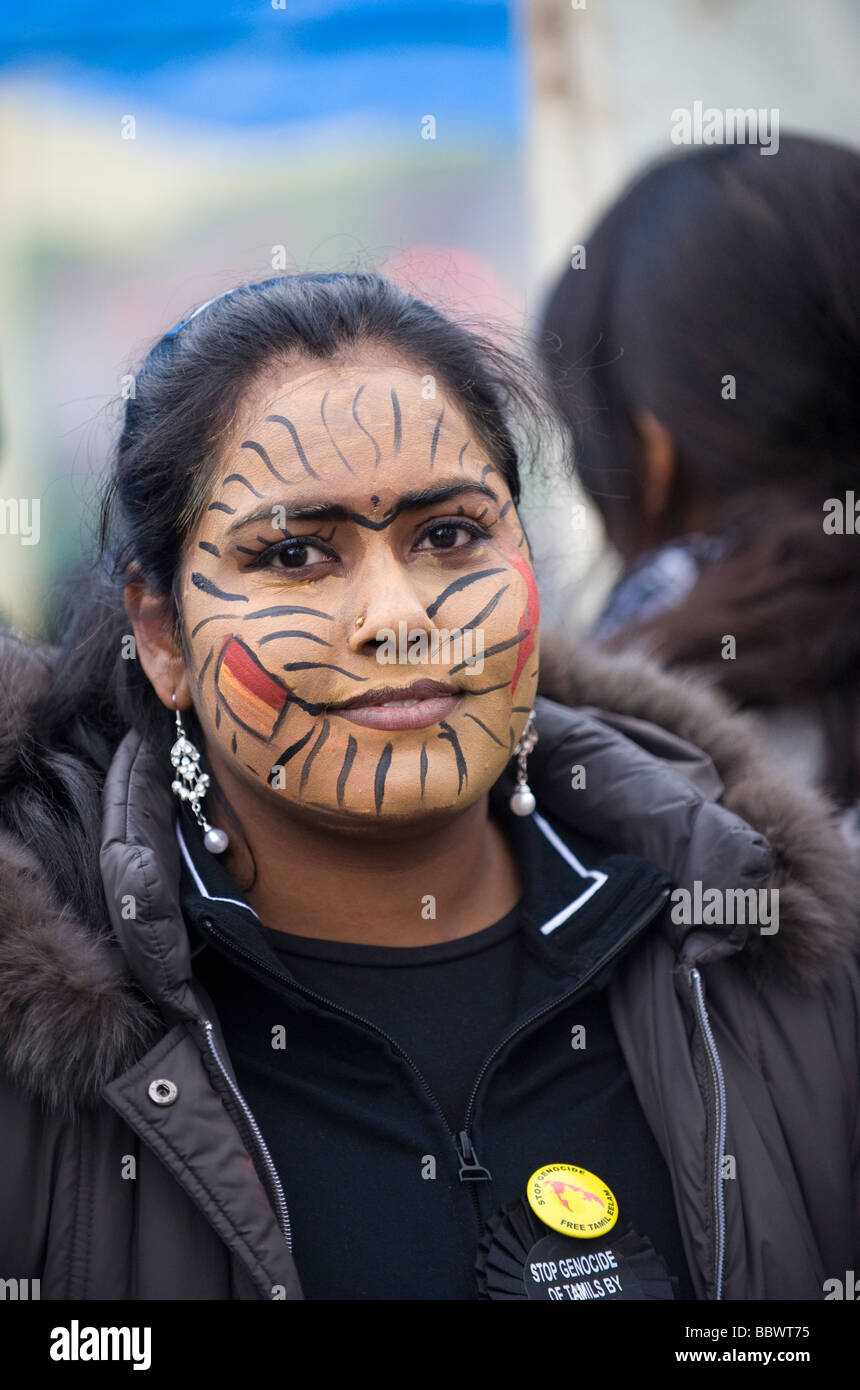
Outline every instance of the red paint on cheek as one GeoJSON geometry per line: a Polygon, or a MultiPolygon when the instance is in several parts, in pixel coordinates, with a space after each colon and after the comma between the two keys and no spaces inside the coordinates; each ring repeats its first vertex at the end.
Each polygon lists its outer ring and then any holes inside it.
{"type": "Polygon", "coordinates": [[[232,715],[250,732],[261,738],[270,738],[289,694],[288,688],[262,666],[258,659],[242,641],[234,636],[227,636],[224,641],[216,668],[215,679],[216,689],[232,715]]]}
{"type": "Polygon", "coordinates": [[[523,668],[534,649],[536,629],[539,623],[540,607],[536,581],[531,567],[519,553],[511,553],[508,557],[512,565],[521,575],[526,583],[527,593],[526,608],[520,620],[519,631],[529,633],[520,644],[518,657],[512,681],[512,693],[515,693],[517,684],[523,668]]]}

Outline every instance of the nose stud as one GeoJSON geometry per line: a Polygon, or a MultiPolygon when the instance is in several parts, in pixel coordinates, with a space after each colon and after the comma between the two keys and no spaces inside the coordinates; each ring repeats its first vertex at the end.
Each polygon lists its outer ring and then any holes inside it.
{"type": "Polygon", "coordinates": [[[358,628],[362,627],[365,621],[364,616],[359,616],[355,621],[355,627],[358,628]]]}

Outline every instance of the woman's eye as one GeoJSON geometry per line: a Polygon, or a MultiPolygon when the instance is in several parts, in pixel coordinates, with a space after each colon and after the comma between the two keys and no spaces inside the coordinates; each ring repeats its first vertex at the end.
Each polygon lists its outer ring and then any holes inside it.
{"type": "Polygon", "coordinates": [[[435,524],[424,531],[420,540],[415,548],[419,550],[444,549],[458,548],[473,542],[484,534],[480,527],[463,523],[445,522],[435,524]]]}
{"type": "Polygon", "coordinates": [[[326,549],[309,539],[295,538],[280,542],[266,550],[251,568],[281,568],[295,570],[315,565],[321,562],[331,562],[335,557],[326,549]]]}

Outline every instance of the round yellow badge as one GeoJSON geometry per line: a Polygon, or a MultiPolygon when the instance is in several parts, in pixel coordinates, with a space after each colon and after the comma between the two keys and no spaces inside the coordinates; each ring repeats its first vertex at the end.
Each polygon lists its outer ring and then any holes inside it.
{"type": "Polygon", "coordinates": [[[542,1167],[532,1174],[527,1185],[527,1199],[532,1210],[541,1221],[553,1230],[572,1237],[591,1238],[604,1235],[615,1225],[618,1215],[618,1204],[611,1190],[594,1174],[577,1166],[562,1164],[551,1164],[542,1167]]]}

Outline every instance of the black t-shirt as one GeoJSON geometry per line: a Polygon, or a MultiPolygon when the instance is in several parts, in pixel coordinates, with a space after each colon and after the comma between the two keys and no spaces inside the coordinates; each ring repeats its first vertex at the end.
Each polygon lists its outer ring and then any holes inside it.
{"type": "Polygon", "coordinates": [[[517,907],[496,924],[451,942],[414,947],[372,946],[299,937],[265,927],[260,929],[290,974],[300,983],[368,1020],[392,1037],[416,1064],[438,1099],[452,1132],[459,1129],[478,1067],[490,1044],[502,1035],[514,1016],[521,972],[520,914],[517,907]]]}
{"type": "Polygon", "coordinates": [[[515,911],[480,932],[435,946],[380,947],[303,938],[262,925],[220,863],[204,851],[194,823],[182,816],[183,904],[195,948],[194,972],[215,1006],[239,1086],[257,1121],[283,1185],[291,1219],[293,1251],[307,1299],[474,1299],[475,1253],[488,1216],[524,1195],[528,1177],[545,1163],[572,1163],[595,1173],[617,1196],[620,1216],[651,1242],[679,1283],[681,1297],[693,1298],[666,1166],[642,1112],[612,1025],[605,985],[625,951],[663,909],[670,882],[651,862],[615,854],[541,815],[520,819],[509,813],[504,783],[491,794],[491,812],[511,840],[524,886],[515,911]],[[466,1182],[462,1173],[471,1163],[480,1179],[466,1182]]]}

